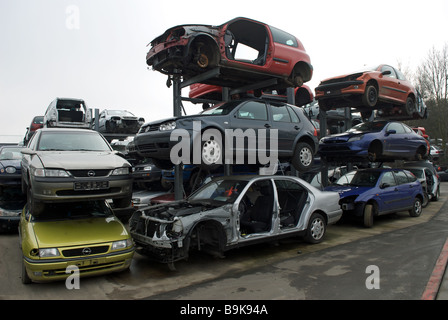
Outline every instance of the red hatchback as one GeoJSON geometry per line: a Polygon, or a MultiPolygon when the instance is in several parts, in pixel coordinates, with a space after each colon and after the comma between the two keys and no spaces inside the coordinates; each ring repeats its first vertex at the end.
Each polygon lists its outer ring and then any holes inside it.
{"type": "Polygon", "coordinates": [[[220,66],[219,72],[207,74],[206,79],[197,82],[228,87],[236,87],[263,83],[261,88],[297,87],[310,80],[313,72],[310,58],[301,42],[293,35],[263,23],[253,20],[239,17],[231,20],[219,26],[203,25],[183,25],[170,28],[150,43],[151,47],[146,58],[147,62],[153,69],[169,75],[178,73],[182,75],[185,80],[220,66]],[[276,82],[272,83],[273,78],[276,82]]]}
{"type": "Polygon", "coordinates": [[[353,107],[357,108],[361,111],[363,118],[369,117],[374,109],[386,109],[395,110],[396,114],[411,119],[418,116],[418,112],[416,104],[417,92],[413,85],[409,82],[399,70],[388,65],[384,64],[350,74],[331,78],[322,81],[319,86],[315,88],[315,97],[319,104],[319,107],[325,110],[341,107],[353,107]]]}

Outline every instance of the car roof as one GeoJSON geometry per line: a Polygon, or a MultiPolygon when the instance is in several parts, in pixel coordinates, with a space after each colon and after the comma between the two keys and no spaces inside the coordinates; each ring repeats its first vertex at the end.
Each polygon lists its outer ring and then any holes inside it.
{"type": "Polygon", "coordinates": [[[40,128],[42,129],[37,129],[43,132],[63,132],[61,131],[70,132],[85,132],[94,133],[98,133],[97,131],[89,129],[77,128],[40,128]]]}

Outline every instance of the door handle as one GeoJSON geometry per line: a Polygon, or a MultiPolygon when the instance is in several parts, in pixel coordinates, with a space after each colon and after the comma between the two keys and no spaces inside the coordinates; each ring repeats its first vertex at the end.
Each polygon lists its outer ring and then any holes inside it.
{"type": "Polygon", "coordinates": [[[269,124],[265,124],[264,127],[269,128],[272,126],[269,124]]]}
{"type": "Polygon", "coordinates": [[[300,128],[300,127],[296,125],[295,127],[294,125],[294,129],[299,130],[300,128]]]}

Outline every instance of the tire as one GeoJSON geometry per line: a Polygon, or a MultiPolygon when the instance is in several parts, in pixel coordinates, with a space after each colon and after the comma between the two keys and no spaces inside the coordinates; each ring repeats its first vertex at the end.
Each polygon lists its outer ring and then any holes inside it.
{"type": "Polygon", "coordinates": [[[408,116],[413,116],[413,115],[416,110],[415,102],[413,98],[411,97],[407,97],[405,106],[405,110],[408,116]]]}
{"type": "Polygon", "coordinates": [[[22,257],[22,266],[21,279],[23,284],[31,284],[32,282],[32,281],[28,275],[26,269],[25,264],[22,257]]]}
{"type": "Polygon", "coordinates": [[[31,187],[29,185],[27,188],[27,202],[29,210],[33,215],[37,217],[38,216],[44,211],[44,203],[41,202],[34,199],[31,187]]]}
{"type": "Polygon", "coordinates": [[[422,211],[422,202],[417,196],[414,200],[412,209],[409,210],[409,215],[412,217],[418,217],[421,215],[422,211]]]}
{"type": "Polygon", "coordinates": [[[293,166],[297,171],[302,172],[308,171],[312,167],[314,160],[314,155],[313,150],[309,144],[305,142],[300,142],[296,145],[293,156],[292,161],[291,161],[293,166]]]}
{"type": "Polygon", "coordinates": [[[366,204],[364,208],[363,217],[363,226],[367,228],[371,228],[373,225],[374,209],[374,205],[372,204],[366,204]]]}
{"type": "Polygon", "coordinates": [[[224,156],[223,144],[218,141],[213,139],[208,140],[203,142],[201,146],[201,168],[208,170],[213,170],[219,167],[222,162],[223,162],[224,156]]]}
{"type": "Polygon", "coordinates": [[[326,221],[322,214],[318,213],[313,213],[309,221],[305,237],[304,236],[305,241],[309,243],[316,244],[321,242],[325,234],[326,230],[326,221]]]}
{"type": "Polygon", "coordinates": [[[378,101],[378,93],[377,88],[373,85],[368,85],[362,98],[362,101],[365,106],[372,107],[372,108],[375,107],[378,101]]]}

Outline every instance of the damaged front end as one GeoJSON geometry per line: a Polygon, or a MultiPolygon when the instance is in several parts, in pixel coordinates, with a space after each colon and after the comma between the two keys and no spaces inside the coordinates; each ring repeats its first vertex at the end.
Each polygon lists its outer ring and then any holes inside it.
{"type": "Polygon", "coordinates": [[[188,258],[189,245],[187,236],[189,229],[184,227],[182,217],[188,216],[201,212],[205,209],[201,206],[191,206],[185,201],[181,201],[176,203],[168,205],[161,205],[150,208],[146,210],[136,211],[129,220],[130,231],[137,247],[137,251],[143,253],[153,260],[164,263],[169,263],[188,258]]]}

